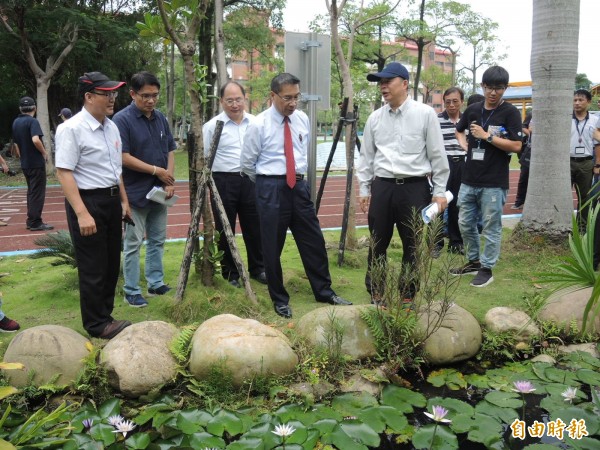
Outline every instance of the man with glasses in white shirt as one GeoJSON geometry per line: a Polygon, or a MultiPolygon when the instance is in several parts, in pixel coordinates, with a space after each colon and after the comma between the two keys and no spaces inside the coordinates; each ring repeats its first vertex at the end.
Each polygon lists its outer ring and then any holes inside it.
{"type": "Polygon", "coordinates": [[[261,227],[262,245],[268,287],[275,311],[280,317],[291,318],[292,312],[289,302],[290,297],[284,285],[280,256],[284,246],[288,227],[292,232],[308,279],[316,301],[336,305],[352,305],[348,301],[337,295],[332,289],[325,242],[305,178],[310,134],[310,123],[306,114],[297,110],[300,93],[300,80],[292,74],[282,73],[272,79],[270,97],[272,106],[251,122],[246,133],[241,160],[241,170],[256,182],[256,197],[261,227]]]}
{"type": "Polygon", "coordinates": [[[65,204],[69,229],[76,256],[79,281],[80,303],[83,325],[85,329],[92,337],[111,339],[132,323],[126,320],[114,320],[112,316],[115,290],[119,275],[122,227],[122,220],[131,221],[129,205],[121,175],[122,169],[121,140],[118,128],[107,116],[113,114],[117,89],[126,83],[109,80],[107,76],[99,72],[91,72],[79,77],[79,93],[83,101],[83,109],[56,129],[56,158],[57,176],[66,198],[65,204]]]}
{"type": "MultiPolygon", "coordinates": [[[[220,101],[223,111],[203,125],[204,155],[208,157],[217,121],[222,121],[224,124],[212,167],[212,175],[223,204],[231,228],[234,234],[238,217],[247,253],[248,269],[251,277],[263,284],[267,283],[265,274],[261,247],[260,226],[256,205],[255,186],[248,176],[241,172],[240,159],[246,130],[254,116],[245,112],[245,91],[242,85],[234,81],[227,81],[220,89],[220,101]]],[[[213,202],[216,229],[220,232],[219,248],[224,254],[221,266],[223,278],[235,287],[241,287],[239,280],[240,275],[234,261],[226,238],[223,232],[223,225],[213,202]]]]}

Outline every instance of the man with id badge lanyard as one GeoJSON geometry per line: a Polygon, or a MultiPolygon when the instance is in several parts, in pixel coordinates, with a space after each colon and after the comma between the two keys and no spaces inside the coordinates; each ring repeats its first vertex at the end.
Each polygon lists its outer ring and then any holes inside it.
{"type": "Polygon", "coordinates": [[[587,220],[588,208],[581,208],[587,201],[592,184],[595,166],[595,159],[593,137],[593,133],[596,126],[596,117],[589,114],[588,110],[591,104],[592,96],[590,92],[585,89],[579,89],[574,92],[572,124],[571,125],[570,159],[571,184],[575,186],[578,202],[578,217],[580,230],[584,230],[586,225],[587,220]]]}
{"type": "Polygon", "coordinates": [[[485,287],[493,281],[492,269],[499,258],[501,246],[502,224],[501,218],[509,186],[509,167],[511,154],[520,152],[523,132],[520,113],[514,106],[502,99],[509,82],[509,73],[501,66],[492,66],[484,72],[481,85],[484,93],[484,101],[472,104],[466,109],[456,127],[456,135],[460,145],[468,154],[458,198],[459,216],[459,227],[463,240],[468,263],[461,267],[450,269],[451,274],[457,276],[472,274],[477,274],[470,284],[475,287],[485,287]],[[480,235],[477,229],[477,220],[480,213],[483,218],[482,235],[484,239],[483,251],[480,251],[480,235]],[[465,132],[469,130],[468,139],[465,132]]]}

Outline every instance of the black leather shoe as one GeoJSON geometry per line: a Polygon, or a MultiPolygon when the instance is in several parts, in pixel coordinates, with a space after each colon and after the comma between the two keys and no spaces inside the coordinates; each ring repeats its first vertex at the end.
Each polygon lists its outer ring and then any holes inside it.
{"type": "Polygon", "coordinates": [[[49,231],[54,229],[54,226],[44,223],[41,224],[41,225],[34,227],[29,227],[28,229],[31,231],[49,231]]]}
{"type": "Polygon", "coordinates": [[[281,304],[274,304],[274,309],[277,314],[282,317],[287,318],[291,318],[292,316],[292,311],[290,306],[289,305],[281,304]]]}
{"type": "Polygon", "coordinates": [[[267,284],[267,280],[265,272],[262,272],[255,276],[254,275],[250,277],[262,284],[267,284]]]}
{"type": "Polygon", "coordinates": [[[346,305],[352,305],[352,302],[350,302],[339,296],[335,294],[332,294],[328,299],[322,300],[318,300],[318,302],[331,304],[332,305],[341,305],[339,306],[346,305]]]}
{"type": "Polygon", "coordinates": [[[241,285],[238,279],[231,279],[233,280],[229,280],[229,284],[236,288],[241,288],[241,285]]]}
{"type": "Polygon", "coordinates": [[[102,332],[98,337],[102,339],[111,339],[117,335],[125,328],[133,324],[129,321],[125,320],[116,320],[108,324],[107,324],[102,332]]]}

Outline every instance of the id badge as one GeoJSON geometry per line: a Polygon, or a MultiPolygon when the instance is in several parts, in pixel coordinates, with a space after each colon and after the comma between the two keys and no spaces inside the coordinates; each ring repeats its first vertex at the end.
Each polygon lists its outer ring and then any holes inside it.
{"type": "Polygon", "coordinates": [[[580,155],[585,154],[585,147],[583,146],[577,146],[579,147],[575,147],[575,153],[576,155],[580,155]]]}
{"type": "Polygon", "coordinates": [[[470,159],[477,161],[482,161],[484,160],[485,150],[484,148],[477,147],[472,150],[472,158],[470,159]]]}

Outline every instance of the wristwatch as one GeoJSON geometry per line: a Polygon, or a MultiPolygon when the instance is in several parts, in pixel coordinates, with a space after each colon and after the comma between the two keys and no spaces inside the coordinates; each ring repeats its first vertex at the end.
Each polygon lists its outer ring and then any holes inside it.
{"type": "Polygon", "coordinates": [[[490,134],[486,139],[486,140],[488,143],[492,143],[493,137],[494,136],[490,134]]]}

